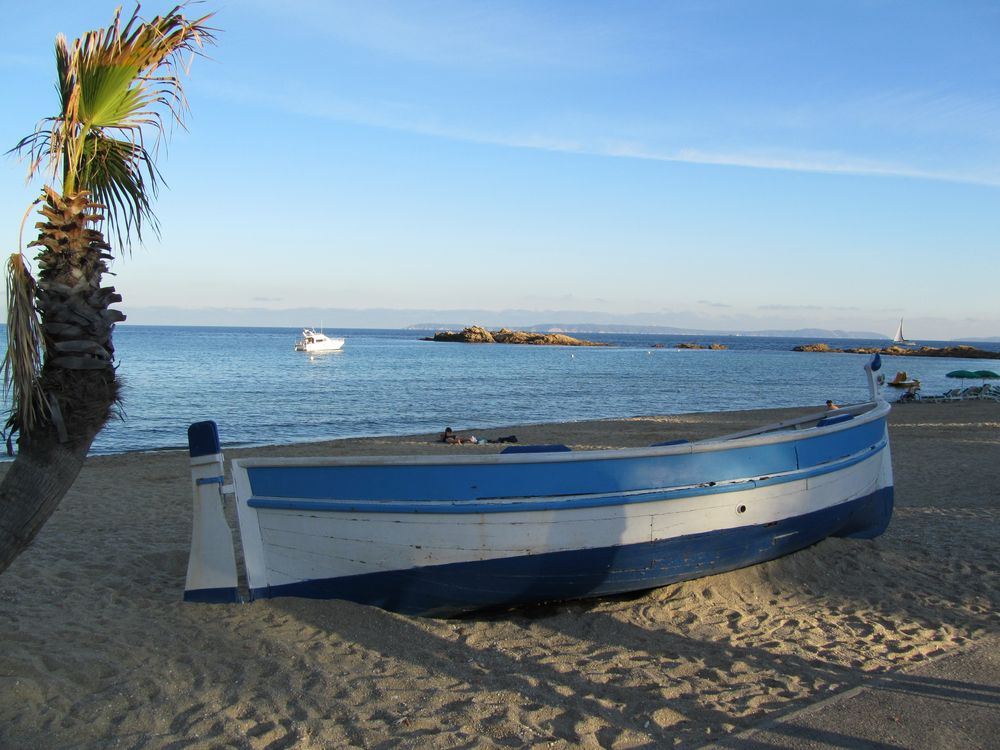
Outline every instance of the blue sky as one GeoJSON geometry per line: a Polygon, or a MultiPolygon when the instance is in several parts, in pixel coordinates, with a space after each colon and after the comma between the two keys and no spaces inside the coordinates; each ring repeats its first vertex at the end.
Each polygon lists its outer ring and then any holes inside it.
{"type": "MultiPolygon", "coordinates": [[[[1000,301],[997,296],[1000,191],[1000,5],[995,2],[886,0],[624,2],[356,2],[231,0],[191,7],[191,14],[214,9],[220,44],[193,65],[186,89],[191,108],[187,132],[175,131],[159,162],[168,187],[155,203],[163,232],[115,263],[116,283],[133,323],[152,307],[351,308],[537,310],[543,323],[557,310],[712,329],[822,327],[892,332],[902,316],[912,339],[1000,336],[1000,301]]],[[[9,148],[56,108],[52,43],[59,30],[71,37],[111,21],[114,2],[52,0],[27,11],[22,1],[0,0],[5,22],[0,31],[0,147],[9,148]]],[[[17,248],[18,228],[36,187],[24,185],[24,165],[7,156],[0,164],[0,215],[7,247],[17,248]]],[[[142,10],[151,17],[172,4],[147,2],[142,10]]]]}

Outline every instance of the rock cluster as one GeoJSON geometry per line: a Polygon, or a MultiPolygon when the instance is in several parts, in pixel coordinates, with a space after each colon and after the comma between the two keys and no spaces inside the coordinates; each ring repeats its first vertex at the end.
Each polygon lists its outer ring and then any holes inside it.
{"type": "Polygon", "coordinates": [[[505,328],[491,332],[480,326],[469,326],[459,333],[449,332],[439,332],[423,340],[436,341],[471,343],[492,343],[546,345],[581,346],[606,346],[606,343],[581,340],[562,334],[515,331],[505,328]]]}
{"type": "Polygon", "coordinates": [[[981,350],[971,346],[965,345],[938,348],[923,346],[916,348],[909,348],[892,345],[887,347],[864,347],[841,349],[831,347],[824,343],[816,343],[793,347],[793,351],[808,352],[827,352],[873,354],[877,353],[892,356],[914,356],[982,359],[1000,359],[1000,354],[992,351],[981,350]]]}
{"type": "Polygon", "coordinates": [[[722,344],[714,343],[707,346],[699,343],[682,342],[674,345],[674,348],[680,349],[701,350],[705,349],[716,350],[727,350],[726,346],[722,344]]]}

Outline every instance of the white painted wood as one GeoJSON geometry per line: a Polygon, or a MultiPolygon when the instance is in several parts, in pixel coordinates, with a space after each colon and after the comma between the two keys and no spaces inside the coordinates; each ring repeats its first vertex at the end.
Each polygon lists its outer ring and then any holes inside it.
{"type": "Polygon", "coordinates": [[[472,514],[322,512],[248,508],[244,503],[249,494],[244,468],[237,475],[241,525],[250,584],[254,588],[309,580],[452,563],[639,543],[778,521],[835,505],[870,494],[892,476],[887,448],[861,462],[829,474],[759,487],[747,483],[742,491],[593,508],[472,514]]]}
{"type": "Polygon", "coordinates": [[[246,500],[251,496],[251,490],[246,470],[241,466],[239,461],[233,461],[231,465],[237,503],[237,517],[242,545],[244,568],[250,590],[268,585],[267,580],[263,542],[257,512],[246,504],[246,500]]]}
{"type": "Polygon", "coordinates": [[[208,589],[236,589],[238,582],[232,533],[223,513],[222,479],[224,468],[222,453],[191,458],[192,490],[194,505],[192,536],[185,590],[191,592],[208,589]],[[199,480],[211,480],[201,484],[199,480]]]}

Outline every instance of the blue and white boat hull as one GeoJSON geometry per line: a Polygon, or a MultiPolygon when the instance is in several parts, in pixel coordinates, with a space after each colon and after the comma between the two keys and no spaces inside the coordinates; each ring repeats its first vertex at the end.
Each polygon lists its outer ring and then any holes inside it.
{"type": "Polygon", "coordinates": [[[292,596],[347,599],[409,614],[444,616],[481,608],[612,594],[649,588],[760,563],[804,548],[828,536],[873,537],[884,532],[893,511],[893,485],[886,419],[890,407],[881,400],[740,434],[696,443],[611,451],[310,459],[237,459],[231,466],[249,598],[292,596]]]}

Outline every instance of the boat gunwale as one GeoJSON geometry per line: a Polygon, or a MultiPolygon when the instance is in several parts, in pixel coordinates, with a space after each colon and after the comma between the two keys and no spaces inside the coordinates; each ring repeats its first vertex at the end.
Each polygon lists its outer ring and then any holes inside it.
{"type": "Polygon", "coordinates": [[[233,468],[247,469],[264,467],[313,468],[340,466],[426,466],[563,463],[593,460],[622,460],[717,452],[804,440],[851,429],[887,417],[891,407],[883,398],[834,410],[818,412],[740,432],[676,445],[528,453],[494,453],[467,455],[384,455],[289,457],[255,457],[235,458],[230,461],[233,468]],[[849,414],[854,418],[833,424],[801,429],[790,429],[802,424],[842,415],[849,414]]]}
{"type": "Polygon", "coordinates": [[[465,499],[461,500],[391,500],[307,499],[251,495],[243,501],[248,508],[277,511],[367,514],[415,514],[474,515],[486,513],[528,513],[544,511],[639,505],[693,497],[751,491],[759,488],[807,480],[845,470],[879,455],[888,445],[888,439],[884,438],[852,454],[817,465],[764,475],[757,475],[715,482],[588,494],[548,495],[465,499]]]}

